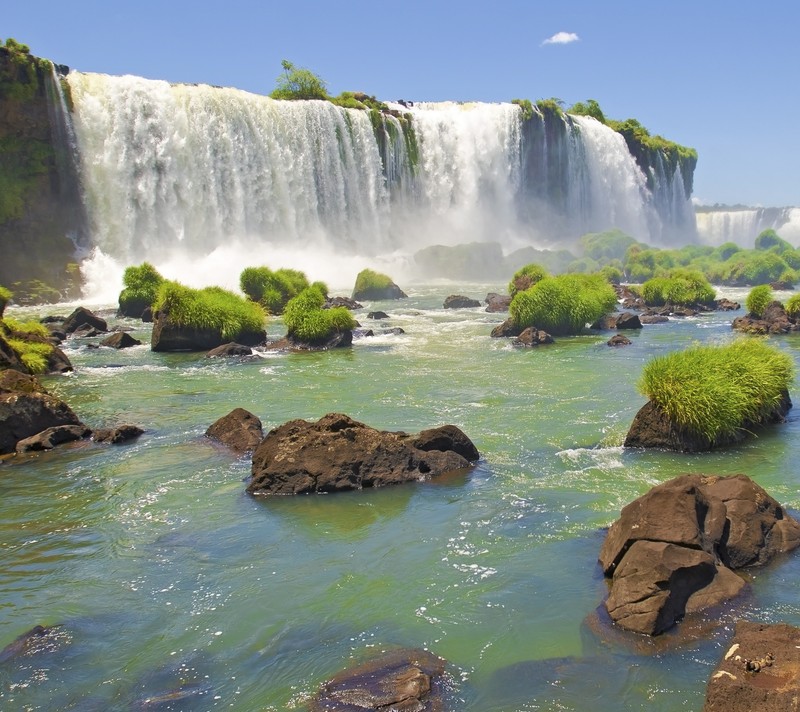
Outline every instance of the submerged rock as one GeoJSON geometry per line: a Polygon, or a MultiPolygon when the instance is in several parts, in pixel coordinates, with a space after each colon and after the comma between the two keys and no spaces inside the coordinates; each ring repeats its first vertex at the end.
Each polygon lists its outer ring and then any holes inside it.
{"type": "Polygon", "coordinates": [[[52,427],[64,425],[83,425],[68,405],[59,399],[45,393],[12,391],[0,394],[0,454],[14,453],[18,442],[52,427]]]}
{"type": "Polygon", "coordinates": [[[372,660],[340,673],[325,685],[312,701],[309,708],[311,712],[357,712],[375,710],[399,712],[440,712],[444,708],[442,679],[446,662],[426,650],[400,650],[382,654],[372,660]]]}
{"type": "Polygon", "coordinates": [[[38,451],[48,450],[65,443],[80,440],[91,435],[91,430],[87,427],[83,425],[61,425],[48,428],[41,432],[17,442],[16,449],[17,454],[38,451]]]}
{"type": "Polygon", "coordinates": [[[546,332],[532,327],[528,327],[517,337],[513,339],[512,344],[516,346],[530,347],[534,347],[542,345],[553,344],[554,340],[552,336],[546,332]]]}
{"type": "Polygon", "coordinates": [[[123,424],[112,428],[105,428],[97,429],[92,432],[92,439],[96,442],[101,443],[120,444],[131,440],[137,438],[145,432],[141,427],[131,424],[123,424]]]}
{"type": "Polygon", "coordinates": [[[248,493],[261,495],[329,492],[376,487],[428,479],[448,472],[466,468],[479,459],[479,453],[467,436],[455,426],[449,425],[424,431],[415,436],[402,432],[378,431],[343,414],[331,413],[315,422],[296,420],[290,421],[270,431],[256,449],[252,461],[252,478],[247,488],[248,493]]]}
{"type": "Polygon", "coordinates": [[[518,326],[511,318],[509,318],[499,325],[493,328],[490,335],[494,338],[505,338],[518,336],[522,333],[523,329],[518,326]]]}
{"type": "Polygon", "coordinates": [[[784,624],[769,624],[744,621],[737,621],[733,639],[707,685],[704,712],[785,712],[800,709],[800,628],[784,624]]]}
{"type": "Polygon", "coordinates": [[[622,510],[620,517],[610,528],[598,557],[605,575],[611,578],[611,590],[606,607],[613,621],[623,628],[655,636],[668,629],[685,614],[713,606],[738,594],[746,584],[732,569],[767,564],[775,555],[800,547],[800,524],[786,514],[781,506],[760,487],[744,475],[723,476],[683,475],[657,486],[622,510]]]}
{"type": "Polygon", "coordinates": [[[486,312],[491,313],[505,312],[509,310],[510,304],[512,299],[510,295],[506,295],[495,293],[488,293],[484,300],[486,304],[486,312]]]}
{"type": "Polygon", "coordinates": [[[238,453],[253,452],[263,438],[263,426],[259,418],[252,413],[242,408],[237,408],[226,415],[214,422],[206,431],[206,436],[219,442],[238,453]]]}
{"type": "Polygon", "coordinates": [[[607,343],[608,346],[615,347],[630,345],[632,344],[632,341],[626,336],[622,334],[616,334],[610,338],[607,343]]]}
{"type": "Polygon", "coordinates": [[[141,345],[141,341],[124,332],[117,332],[100,341],[100,346],[102,346],[120,349],[141,345]]]}
{"type": "Polygon", "coordinates": [[[206,354],[206,358],[227,357],[235,357],[248,356],[253,354],[252,348],[246,345],[230,342],[210,350],[206,354]]]}

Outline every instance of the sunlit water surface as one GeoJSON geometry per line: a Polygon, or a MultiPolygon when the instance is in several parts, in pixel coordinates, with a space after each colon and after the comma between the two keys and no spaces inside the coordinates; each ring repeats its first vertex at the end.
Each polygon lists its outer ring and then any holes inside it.
{"type": "MultiPolygon", "coordinates": [[[[747,473],[790,509],[798,509],[799,415],[742,446],[696,456],[622,449],[624,435],[643,399],[635,387],[643,365],[651,356],[698,341],[723,342],[731,338],[731,313],[671,321],[631,334],[631,347],[607,348],[608,333],[565,338],[550,347],[524,351],[488,334],[504,317],[478,309],[442,310],[443,297],[455,292],[479,298],[501,285],[450,285],[418,288],[403,302],[369,304],[391,314],[374,328],[401,326],[407,333],[356,340],[351,350],[310,354],[267,353],[251,360],[208,360],[201,354],[153,354],[146,345],[127,350],[90,349],[79,339],[65,345],[76,372],[44,380],[92,427],[132,421],[147,430],[135,443],[119,446],[81,444],[0,464],[0,649],[36,624],[61,626],[46,650],[0,662],[0,708],[11,710],[274,710],[301,709],[329,676],[379,650],[403,646],[427,648],[448,661],[447,701],[453,711],[500,712],[523,710],[700,710],[707,679],[730,636],[734,616],[800,624],[799,557],[790,555],[752,578],[752,593],[722,614],[696,641],[653,646],[634,636],[613,635],[594,614],[607,591],[596,561],[604,530],[624,505],[658,483],[685,472],[747,473]],[[293,418],[314,419],[335,410],[382,429],[414,431],[444,423],[457,424],[474,440],[483,457],[471,472],[426,483],[326,496],[255,499],[244,493],[250,465],[204,438],[206,427],[237,406],[253,411],[268,429],[293,418]]],[[[800,336],[775,337],[773,341],[798,359],[800,336]]],[[[147,324],[110,318],[135,329],[134,335],[149,343],[147,324]]],[[[15,313],[69,313],[63,306],[15,313]]],[[[281,335],[277,320],[268,331],[281,335]]]]}

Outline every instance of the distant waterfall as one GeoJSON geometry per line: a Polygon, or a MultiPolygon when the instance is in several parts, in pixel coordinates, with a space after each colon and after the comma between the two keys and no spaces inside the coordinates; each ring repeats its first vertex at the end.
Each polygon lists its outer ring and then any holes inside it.
{"type": "Polygon", "coordinates": [[[73,73],[68,76],[74,107],[74,122],[91,242],[119,265],[209,259],[208,272],[217,275],[223,262],[278,265],[275,256],[299,252],[305,261],[315,254],[360,256],[366,260],[393,254],[409,254],[426,245],[494,241],[509,249],[529,244],[567,246],[585,232],[619,228],[644,241],[658,244],[681,231],[694,235],[694,218],[687,195],[674,192],[675,176],[659,176],[652,193],[621,136],[590,118],[564,116],[523,118],[519,105],[451,102],[395,106],[395,115],[340,108],[324,101],[280,102],[234,89],[171,84],[139,78],[73,73]]]}
{"type": "Polygon", "coordinates": [[[717,246],[726,242],[734,242],[743,247],[753,247],[755,240],[761,232],[767,229],[773,229],[784,239],[796,246],[800,245],[800,208],[710,208],[698,207],[696,214],[698,233],[703,243],[717,246]]]}

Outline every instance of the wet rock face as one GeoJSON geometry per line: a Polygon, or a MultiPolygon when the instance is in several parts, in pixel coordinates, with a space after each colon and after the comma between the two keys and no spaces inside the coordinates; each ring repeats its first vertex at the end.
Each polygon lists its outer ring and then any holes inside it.
{"type": "Polygon", "coordinates": [[[772,301],[765,309],[761,317],[750,314],[736,318],[732,323],[732,329],[747,333],[760,335],[785,333],[800,330],[800,323],[788,316],[783,304],[777,301],[772,301]]]}
{"type": "Polygon", "coordinates": [[[14,391],[0,394],[0,454],[13,453],[19,441],[42,432],[52,427],[66,425],[83,425],[66,403],[52,396],[43,393],[14,391]]]}
{"type": "Polygon", "coordinates": [[[800,710],[800,629],[786,624],[767,624],[744,621],[737,621],[734,636],[717,669],[709,678],[703,712],[785,712],[800,710]]]}
{"type": "Polygon", "coordinates": [[[261,495],[329,492],[376,487],[428,479],[444,473],[466,468],[479,458],[478,451],[466,435],[455,426],[448,425],[423,431],[415,436],[400,432],[379,431],[342,414],[332,413],[315,422],[300,420],[290,421],[270,431],[256,449],[252,461],[252,478],[247,488],[248,493],[261,495]]]}
{"type": "Polygon", "coordinates": [[[206,436],[219,442],[238,453],[252,452],[263,439],[263,427],[259,418],[247,410],[241,408],[237,408],[216,421],[206,430],[206,436]]]}
{"type": "Polygon", "coordinates": [[[474,308],[482,305],[479,301],[463,295],[449,295],[445,300],[442,308],[447,309],[474,308]]]}
{"type": "MultiPolygon", "coordinates": [[[[176,324],[170,318],[168,313],[160,310],[155,319],[151,339],[151,350],[160,352],[183,351],[208,351],[227,343],[230,339],[223,339],[220,329],[198,328],[176,324]]],[[[233,340],[237,343],[247,346],[253,346],[263,343],[266,338],[266,333],[262,330],[256,331],[243,331],[235,335],[233,340]]]]}
{"type": "Polygon", "coordinates": [[[91,311],[83,307],[78,307],[68,316],[63,325],[64,331],[69,334],[73,333],[85,326],[89,326],[99,332],[108,332],[107,322],[103,319],[91,311]]]}
{"type": "Polygon", "coordinates": [[[444,709],[440,682],[444,672],[444,660],[424,650],[401,650],[384,654],[355,668],[340,673],[324,686],[310,705],[311,712],[361,712],[373,710],[385,710],[395,712],[440,712],[444,709]]]}
{"type": "Polygon", "coordinates": [[[800,524],[786,514],[781,506],[760,487],[743,474],[728,477],[684,475],[656,487],[624,508],[619,519],[610,527],[600,553],[599,560],[605,575],[611,578],[611,590],[606,607],[613,621],[622,628],[654,636],[668,629],[687,612],[692,612],[718,604],[738,594],[746,584],[732,569],[767,564],[775,555],[800,547],[800,524]]]}

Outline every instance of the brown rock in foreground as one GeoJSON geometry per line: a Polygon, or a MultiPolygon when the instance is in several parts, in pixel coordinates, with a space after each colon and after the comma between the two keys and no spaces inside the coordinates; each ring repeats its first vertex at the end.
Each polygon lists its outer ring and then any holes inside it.
{"type": "Polygon", "coordinates": [[[707,686],[704,712],[800,712],[800,629],[786,624],[764,624],[745,621],[737,621],[734,637],[716,671],[712,674],[707,686]]]}
{"type": "Polygon", "coordinates": [[[259,418],[252,413],[242,408],[237,408],[213,423],[206,431],[206,436],[219,442],[238,453],[253,452],[263,438],[263,427],[259,418]]]}
{"type": "Polygon", "coordinates": [[[701,610],[735,596],[745,584],[731,569],[765,564],[776,555],[800,547],[800,524],[785,513],[782,507],[759,486],[744,475],[722,477],[694,474],[679,477],[657,486],[624,508],[619,519],[610,527],[598,558],[605,575],[611,578],[611,591],[606,606],[610,616],[622,628],[655,636],[668,629],[687,612],[701,610]]]}
{"type": "Polygon", "coordinates": [[[247,488],[248,493],[261,495],[329,492],[376,487],[428,479],[444,473],[468,467],[479,458],[479,453],[467,436],[457,427],[450,425],[423,431],[415,436],[402,432],[379,431],[340,413],[331,413],[314,422],[299,420],[290,421],[270,431],[254,452],[252,463],[252,478],[247,488]]]}
{"type": "Polygon", "coordinates": [[[358,712],[376,710],[396,712],[439,712],[444,709],[440,682],[444,672],[444,661],[426,650],[401,650],[386,653],[353,669],[342,672],[326,684],[310,704],[310,712],[358,712]]]}

